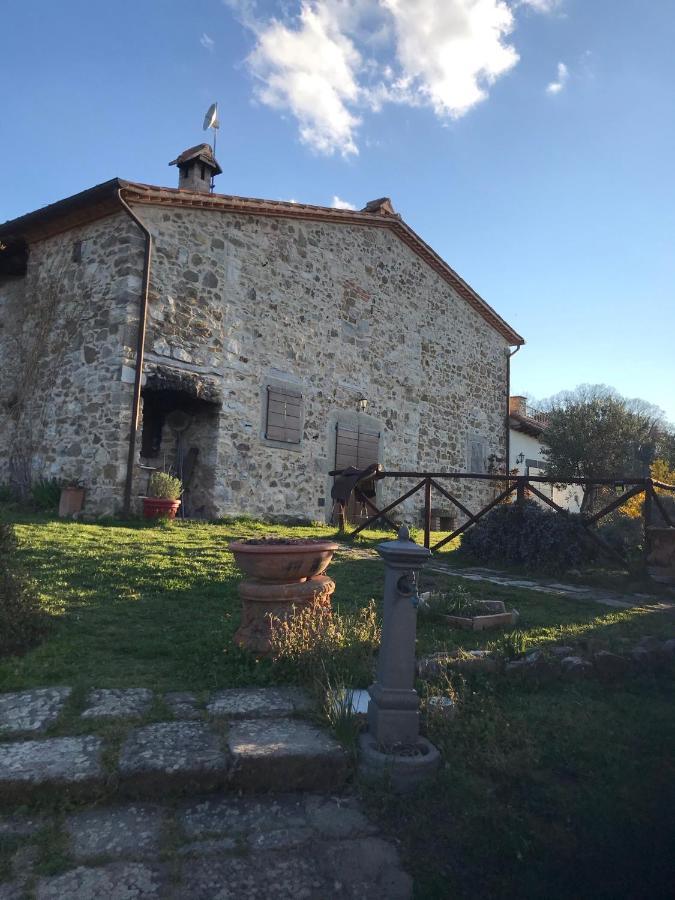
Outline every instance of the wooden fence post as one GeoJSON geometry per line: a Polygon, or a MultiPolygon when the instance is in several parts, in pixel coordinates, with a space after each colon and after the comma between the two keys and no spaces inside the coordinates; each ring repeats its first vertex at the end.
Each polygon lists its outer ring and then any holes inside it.
{"type": "Polygon", "coordinates": [[[430,548],[431,519],[431,487],[432,485],[431,478],[426,478],[424,488],[424,547],[428,549],[430,548]]]}
{"type": "Polygon", "coordinates": [[[645,494],[643,508],[644,549],[645,564],[649,556],[651,539],[649,528],[652,522],[652,507],[653,501],[652,499],[654,491],[653,484],[651,477],[645,480],[645,494]]]}
{"type": "Polygon", "coordinates": [[[524,506],[525,502],[526,476],[517,476],[517,494],[516,501],[518,506],[521,510],[524,506]]]}

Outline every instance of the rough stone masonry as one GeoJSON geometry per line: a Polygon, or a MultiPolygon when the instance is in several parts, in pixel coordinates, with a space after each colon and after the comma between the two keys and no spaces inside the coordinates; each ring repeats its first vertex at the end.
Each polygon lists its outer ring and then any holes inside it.
{"type": "MultiPolygon", "coordinates": [[[[145,186],[114,180],[0,227],[0,422],[0,483],[24,484],[42,478],[80,479],[87,488],[84,514],[95,516],[119,512],[126,477],[145,237],[119,202],[121,195],[152,233],[153,244],[144,351],[142,404],[133,469],[133,501],[146,490],[149,468],[184,466],[190,477],[186,503],[192,516],[243,514],[325,520],[331,512],[329,471],[336,466],[336,442],[357,461],[360,434],[370,434],[370,449],[389,470],[470,470],[506,453],[507,348],[523,340],[417,237],[384,200],[356,212],[145,186]]],[[[457,493],[475,507],[490,497],[488,485],[461,483],[457,493]]],[[[378,500],[385,503],[412,485],[386,481],[378,485],[378,500]]],[[[404,509],[409,518],[419,515],[420,494],[404,509]]]]}

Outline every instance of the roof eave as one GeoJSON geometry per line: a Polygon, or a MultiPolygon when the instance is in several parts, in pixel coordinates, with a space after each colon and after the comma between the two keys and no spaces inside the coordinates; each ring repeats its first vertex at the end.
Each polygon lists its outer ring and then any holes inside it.
{"type": "Polygon", "coordinates": [[[119,190],[127,183],[118,178],[114,178],[79,193],[4,223],[0,225],[0,239],[6,240],[21,237],[30,243],[78,226],[110,214],[121,208],[119,201],[119,190]]]}

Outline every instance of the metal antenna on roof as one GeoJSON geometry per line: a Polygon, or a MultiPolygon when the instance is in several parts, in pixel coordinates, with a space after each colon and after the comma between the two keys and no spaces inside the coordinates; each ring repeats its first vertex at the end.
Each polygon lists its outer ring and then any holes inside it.
{"type": "MultiPolygon", "coordinates": [[[[204,118],[203,126],[203,130],[207,131],[210,127],[213,131],[213,148],[212,146],[214,161],[215,159],[217,130],[219,129],[217,102],[211,104],[204,118]]],[[[210,189],[213,193],[215,184],[215,177],[212,176],[210,189]]]]}

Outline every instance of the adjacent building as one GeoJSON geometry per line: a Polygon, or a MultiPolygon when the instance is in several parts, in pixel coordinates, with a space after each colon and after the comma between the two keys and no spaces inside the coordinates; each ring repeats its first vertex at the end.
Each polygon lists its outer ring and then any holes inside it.
{"type": "MultiPolygon", "coordinates": [[[[509,400],[509,427],[510,431],[509,450],[509,469],[511,473],[536,476],[546,476],[546,463],[545,459],[546,431],[547,420],[546,413],[533,408],[524,396],[511,396],[509,400]]],[[[559,506],[576,514],[580,511],[583,494],[581,486],[542,483],[537,485],[538,489],[553,500],[559,506]]]]}

